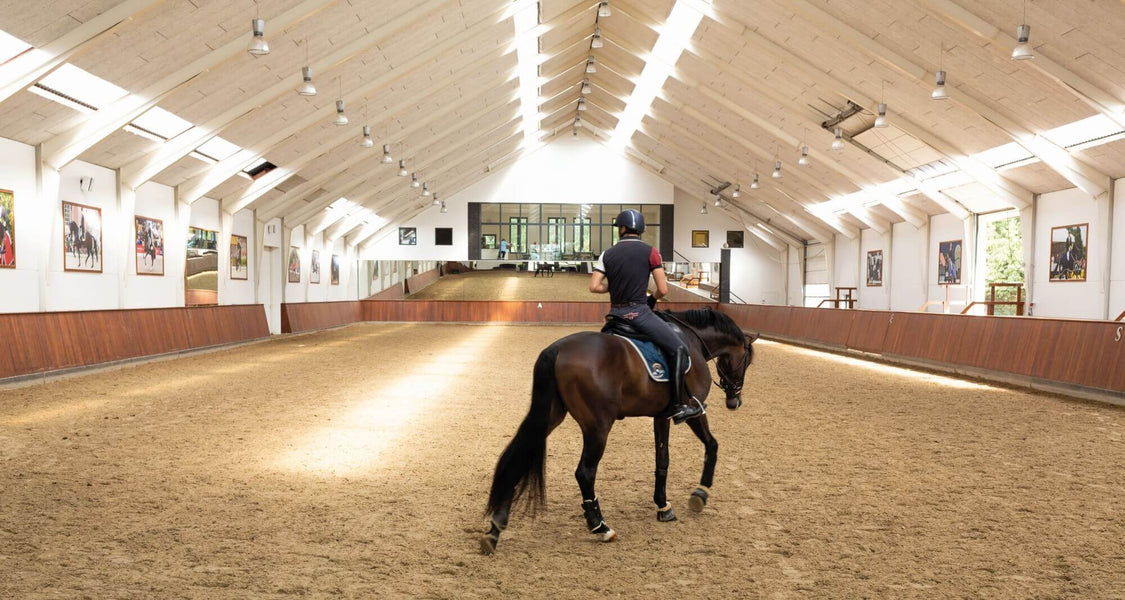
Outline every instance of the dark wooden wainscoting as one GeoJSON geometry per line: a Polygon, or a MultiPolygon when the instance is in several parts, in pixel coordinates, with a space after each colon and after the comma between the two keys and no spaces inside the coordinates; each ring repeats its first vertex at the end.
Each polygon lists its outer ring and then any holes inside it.
{"type": "Polygon", "coordinates": [[[0,371],[0,379],[11,377],[89,366],[129,359],[265,338],[270,334],[262,305],[226,306],[36,313],[0,314],[0,371]]]}
{"type": "Polygon", "coordinates": [[[719,309],[731,316],[743,327],[770,336],[842,350],[856,350],[921,364],[958,370],[972,374],[1004,374],[1035,381],[1125,394],[1125,330],[1123,323],[1023,317],[998,317],[879,311],[820,309],[813,308],[723,304],[719,309]]]}
{"type": "Polygon", "coordinates": [[[363,320],[363,310],[360,301],[340,301],[336,302],[283,303],[281,307],[281,333],[297,333],[331,328],[358,322],[363,320]]]}

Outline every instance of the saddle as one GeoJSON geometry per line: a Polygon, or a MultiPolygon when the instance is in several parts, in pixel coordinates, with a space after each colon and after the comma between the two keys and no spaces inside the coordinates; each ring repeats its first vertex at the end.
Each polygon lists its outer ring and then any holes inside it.
{"type": "MultiPolygon", "coordinates": [[[[665,382],[669,381],[668,373],[671,360],[663,354],[652,339],[635,328],[629,320],[610,314],[605,317],[605,324],[601,330],[601,333],[617,336],[623,338],[631,344],[641,360],[645,365],[651,378],[658,382],[665,382]]],[[[676,323],[664,319],[673,329],[677,336],[684,338],[683,332],[676,323]]],[[[689,357],[687,371],[691,370],[691,361],[689,357]]],[[[654,314],[664,318],[659,312],[654,314]]]]}

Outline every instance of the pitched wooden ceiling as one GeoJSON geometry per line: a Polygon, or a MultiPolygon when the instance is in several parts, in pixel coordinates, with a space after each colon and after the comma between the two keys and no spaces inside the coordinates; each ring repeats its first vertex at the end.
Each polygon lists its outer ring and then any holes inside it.
{"type": "Polygon", "coordinates": [[[1117,43],[1125,22],[1125,5],[1117,2],[1072,3],[1027,2],[999,0],[610,0],[611,16],[600,18],[598,0],[429,0],[414,2],[350,2],[339,0],[62,0],[32,3],[4,0],[0,2],[0,29],[42,51],[13,58],[1,66],[0,136],[43,147],[44,162],[57,168],[76,158],[119,170],[127,186],[151,180],[175,187],[187,202],[203,196],[221,199],[225,210],[256,208],[260,219],[275,217],[360,244],[381,229],[324,209],[343,196],[395,223],[430,206],[398,173],[398,160],[446,198],[526,151],[515,13],[531,5],[538,15],[538,139],[575,133],[609,141],[677,1],[687,3],[704,17],[624,152],[702,201],[712,185],[740,182],[741,197],[723,196],[738,218],[767,222],[798,240],[821,239],[948,211],[959,215],[1027,204],[1035,193],[1077,186],[1096,196],[1125,173],[1125,143],[1112,136],[1094,143],[1060,148],[1039,134],[1095,115],[1125,126],[1125,57],[1117,43]],[[66,62],[126,89],[131,95],[93,112],[82,112],[25,90],[66,62]],[[155,105],[195,125],[165,142],[137,135],[122,127],[155,105]],[[972,155],[1015,142],[1034,158],[998,168],[972,155]],[[215,164],[191,152],[216,135],[244,150],[215,164]],[[256,57],[246,53],[250,18],[266,18],[270,54],[256,57]],[[1035,61],[1010,61],[1015,27],[1031,22],[1035,61]],[[308,98],[295,93],[304,64],[311,64],[319,94],[308,98]],[[840,126],[853,144],[831,151],[833,132],[821,125],[843,112],[840,126]],[[951,101],[931,100],[934,71],[947,70],[951,101]],[[264,158],[278,168],[251,182],[240,171],[264,158]],[[887,102],[892,128],[871,128],[879,100],[887,102]],[[339,97],[345,99],[349,126],[331,124],[339,97]],[[375,148],[360,148],[362,124],[373,127],[375,148]],[[929,176],[950,170],[964,175],[945,184],[929,176]],[[809,145],[811,165],[797,167],[799,147],[809,145]],[[769,178],[775,159],[783,163],[784,178],[769,178]],[[586,104],[581,128],[574,127],[580,97],[586,104]],[[383,164],[382,144],[390,144],[394,164],[383,164]],[[590,47],[595,27],[601,31],[603,47],[590,47]],[[755,172],[761,176],[761,190],[748,189],[755,172]],[[585,73],[589,56],[596,60],[596,73],[585,73]],[[864,202],[840,201],[859,192],[864,202]]]}

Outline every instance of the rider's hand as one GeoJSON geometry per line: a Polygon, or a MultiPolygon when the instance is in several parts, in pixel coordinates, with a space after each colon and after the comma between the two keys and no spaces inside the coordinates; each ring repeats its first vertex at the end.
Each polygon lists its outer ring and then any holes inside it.
{"type": "Polygon", "coordinates": [[[649,294],[646,300],[647,304],[651,310],[656,310],[657,299],[653,294],[649,294]]]}

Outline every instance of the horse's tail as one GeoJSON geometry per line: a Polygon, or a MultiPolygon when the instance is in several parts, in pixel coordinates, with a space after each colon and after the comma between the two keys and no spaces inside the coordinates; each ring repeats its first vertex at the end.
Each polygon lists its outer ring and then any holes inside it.
{"type": "Polygon", "coordinates": [[[533,513],[543,506],[545,501],[544,471],[546,452],[546,439],[549,432],[551,411],[554,404],[560,400],[558,386],[555,377],[555,365],[559,350],[557,345],[552,345],[541,352],[534,366],[531,406],[527,415],[498,460],[489,497],[486,514],[491,515],[499,510],[508,508],[510,503],[526,496],[528,509],[533,513]]]}

